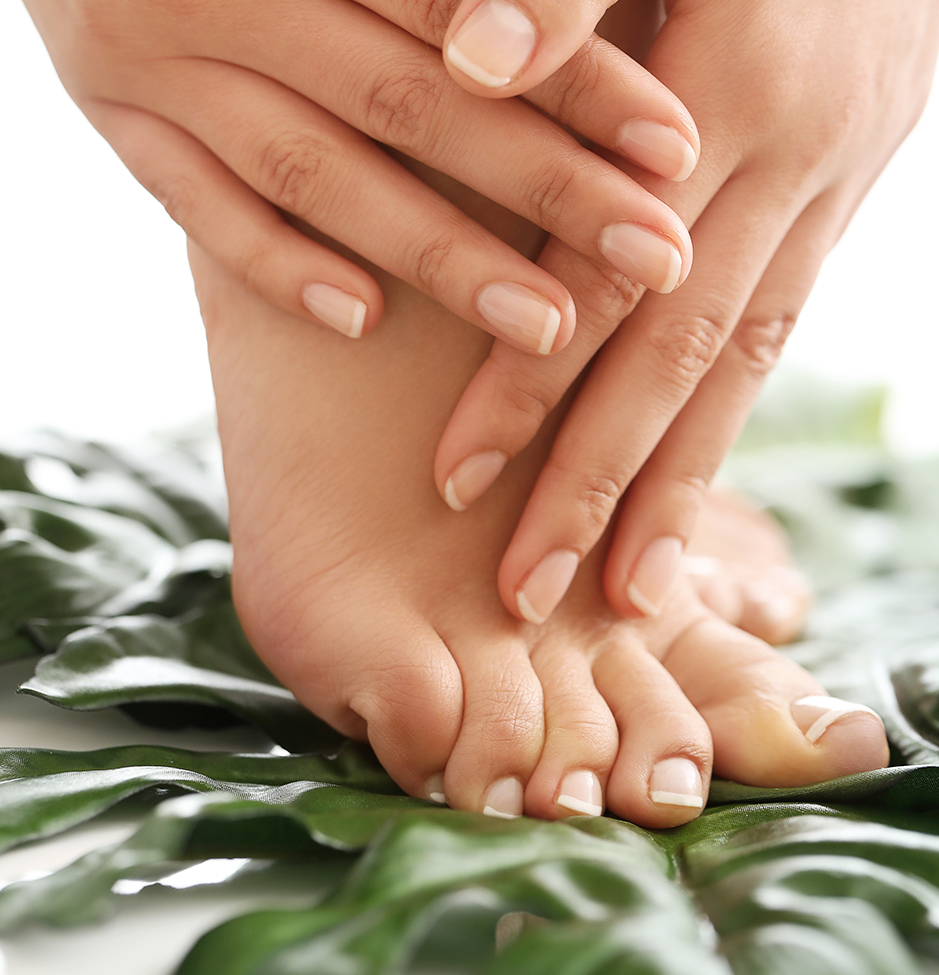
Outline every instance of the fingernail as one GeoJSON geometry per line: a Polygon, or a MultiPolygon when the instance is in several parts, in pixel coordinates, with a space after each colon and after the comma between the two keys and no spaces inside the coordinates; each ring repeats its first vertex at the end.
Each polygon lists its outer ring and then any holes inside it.
{"type": "Polygon", "coordinates": [[[627,596],[636,608],[645,616],[656,617],[661,610],[682,558],[683,546],[682,540],[673,536],[664,536],[650,543],[642,554],[634,567],[631,580],[627,587],[627,596]]]}
{"type": "Polygon", "coordinates": [[[620,127],[616,134],[615,143],[621,153],[645,168],[673,181],[683,181],[690,176],[697,163],[697,155],[693,146],[674,128],[649,119],[630,119],[620,127]]]}
{"type": "Polygon", "coordinates": [[[537,38],[535,26],[519,8],[505,0],[484,0],[457,31],[447,48],[447,57],[451,63],[481,85],[494,88],[508,85],[525,67],[533,54],[537,38]]]}
{"type": "Polygon", "coordinates": [[[881,720],[875,711],[863,705],[828,696],[818,695],[801,698],[793,703],[791,708],[794,719],[810,743],[816,743],[830,726],[846,715],[859,712],[868,713],[881,720]]]}
{"type": "Polygon", "coordinates": [[[522,815],[523,810],[524,792],[521,782],[515,777],[507,777],[496,781],[491,785],[486,797],[486,802],[483,812],[487,815],[498,818],[509,819],[517,818],[522,815]]]}
{"type": "Polygon", "coordinates": [[[316,317],[333,328],[351,338],[361,338],[367,310],[366,304],[359,298],[331,285],[320,283],[306,285],[302,293],[303,304],[316,317]]]}
{"type": "Polygon", "coordinates": [[[444,790],[444,777],[442,773],[437,773],[429,778],[425,786],[425,795],[431,801],[441,805],[447,805],[447,799],[444,790]]]}
{"type": "Polygon", "coordinates": [[[484,287],[477,297],[477,307],[480,314],[509,341],[525,349],[543,354],[550,352],[558,333],[561,319],[560,310],[541,295],[522,285],[509,282],[499,282],[484,287]]]}
{"type": "Polygon", "coordinates": [[[556,801],[558,805],[581,814],[597,817],[603,814],[603,801],[601,785],[596,774],[586,770],[580,770],[566,775],[560,784],[560,794],[556,801]]]}
{"type": "Polygon", "coordinates": [[[704,805],[702,778],[695,763],[685,758],[675,757],[660,761],[653,767],[649,780],[649,795],[652,802],[658,805],[677,806],[702,809],[704,805]]]}
{"type": "Polygon", "coordinates": [[[520,613],[526,621],[537,624],[543,623],[551,614],[568,589],[577,570],[580,559],[576,552],[566,550],[558,550],[546,556],[531,572],[517,593],[517,605],[520,613]]]}
{"type": "Polygon", "coordinates": [[[507,463],[508,457],[502,452],[493,450],[474,455],[466,459],[455,469],[446,482],[444,496],[450,508],[458,512],[464,511],[487,490],[497,478],[507,463]]]}
{"type": "Polygon", "coordinates": [[[682,270],[682,257],[677,248],[664,237],[640,225],[629,223],[616,223],[608,226],[602,231],[599,244],[601,251],[608,261],[621,272],[654,291],[664,294],[671,292],[677,286],[682,270]]]}

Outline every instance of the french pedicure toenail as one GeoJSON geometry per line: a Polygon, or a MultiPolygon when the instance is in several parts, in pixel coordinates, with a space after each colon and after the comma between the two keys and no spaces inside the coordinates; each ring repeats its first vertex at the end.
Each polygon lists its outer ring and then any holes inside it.
{"type": "Polygon", "coordinates": [[[580,814],[597,817],[603,814],[603,801],[601,785],[595,773],[585,770],[580,770],[566,775],[560,784],[560,793],[556,801],[559,806],[580,814]]]}
{"type": "Polygon", "coordinates": [[[869,707],[829,696],[816,695],[802,698],[793,703],[791,708],[794,719],[810,743],[816,743],[830,726],[848,714],[865,713],[872,715],[880,721],[879,715],[869,707]]]}
{"type": "Polygon", "coordinates": [[[483,812],[489,816],[505,819],[513,819],[521,816],[524,808],[524,791],[521,783],[517,778],[507,777],[498,780],[489,787],[483,812]]]}
{"type": "Polygon", "coordinates": [[[441,805],[447,805],[447,799],[444,790],[444,777],[442,773],[437,773],[429,778],[425,786],[425,796],[431,801],[441,805]]]}
{"type": "Polygon", "coordinates": [[[684,546],[682,540],[674,536],[665,536],[655,540],[648,545],[634,566],[631,579],[627,587],[626,594],[635,607],[645,616],[656,617],[661,610],[682,559],[684,546]]]}
{"type": "Polygon", "coordinates": [[[508,340],[528,350],[544,355],[550,353],[559,330],[561,317],[559,309],[545,298],[534,291],[520,284],[509,282],[497,282],[483,288],[477,298],[477,307],[483,318],[508,340]]]}
{"type": "Polygon", "coordinates": [[[700,772],[694,762],[686,758],[674,757],[660,761],[653,767],[649,780],[649,795],[652,802],[658,805],[686,807],[699,809],[704,807],[703,788],[700,772]]]}
{"type": "Polygon", "coordinates": [[[458,30],[447,48],[447,57],[451,63],[479,84],[492,88],[504,87],[512,81],[528,63],[534,51],[537,38],[535,26],[520,9],[506,0],[483,0],[458,30]]]}
{"type": "Polygon", "coordinates": [[[674,181],[683,181],[690,176],[697,163],[697,157],[694,147],[674,128],[650,119],[631,119],[622,125],[616,135],[616,146],[620,152],[649,170],[674,181]]]}
{"type": "Polygon", "coordinates": [[[517,593],[516,598],[519,612],[526,621],[536,624],[541,624],[549,617],[568,589],[578,568],[580,559],[577,553],[569,550],[557,550],[546,556],[531,572],[517,593]]]}
{"type": "Polygon", "coordinates": [[[630,223],[618,223],[605,227],[601,234],[599,244],[600,250],[609,262],[622,273],[654,291],[664,294],[670,293],[677,286],[682,270],[682,257],[677,247],[663,236],[645,227],[630,223]]]}
{"type": "Polygon", "coordinates": [[[307,285],[302,294],[303,305],[317,318],[338,331],[351,338],[361,338],[367,311],[367,305],[359,298],[331,285],[319,283],[307,285]]]}
{"type": "Polygon", "coordinates": [[[507,463],[509,457],[500,451],[493,450],[474,455],[466,459],[455,469],[446,482],[444,494],[445,499],[450,508],[458,512],[464,511],[486,491],[497,478],[507,463]]]}

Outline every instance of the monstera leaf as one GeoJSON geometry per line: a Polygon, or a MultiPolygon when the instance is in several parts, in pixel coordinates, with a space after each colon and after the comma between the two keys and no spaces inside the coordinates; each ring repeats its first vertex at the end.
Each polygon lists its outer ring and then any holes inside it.
{"type": "Polygon", "coordinates": [[[759,417],[729,473],[781,515],[823,590],[804,641],[788,650],[836,693],[869,703],[885,717],[897,766],[801,789],[763,790],[715,781],[705,814],[681,829],[653,833],[609,818],[506,822],[453,811],[401,795],[365,747],[343,741],[302,710],[253,655],[231,609],[230,554],[210,478],[194,454],[166,447],[132,453],[44,436],[0,453],[0,660],[38,655],[24,692],[75,712],[116,706],[162,728],[247,720],[278,744],[268,754],[246,755],[138,745],[88,752],[0,748],[0,849],[43,839],[121,809],[139,822],[133,835],[47,876],[0,889],[0,933],[28,925],[92,923],[135,892],[205,873],[205,886],[227,887],[248,871],[270,886],[263,910],[237,917],[205,933],[177,968],[180,975],[479,973],[538,975],[843,975],[900,975],[939,970],[939,549],[939,464],[891,460],[872,436],[877,396],[832,397],[827,431],[816,410],[759,417]],[[279,894],[277,864],[302,870],[307,904],[279,894]]]}

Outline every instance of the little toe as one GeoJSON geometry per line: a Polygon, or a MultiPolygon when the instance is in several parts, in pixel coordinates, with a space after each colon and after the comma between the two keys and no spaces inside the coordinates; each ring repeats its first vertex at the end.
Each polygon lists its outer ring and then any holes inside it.
{"type": "Polygon", "coordinates": [[[480,632],[476,646],[465,645],[465,637],[450,646],[461,672],[464,698],[463,718],[460,732],[446,768],[445,784],[448,803],[454,808],[477,811],[499,818],[514,818],[523,814],[525,788],[538,760],[544,741],[544,717],[542,689],[528,657],[527,646],[517,637],[493,636],[488,639],[480,632]]]}
{"type": "Polygon", "coordinates": [[[592,668],[597,688],[609,706],[618,727],[619,751],[608,780],[606,792],[607,808],[616,815],[647,828],[667,828],[687,822],[699,815],[705,804],[711,773],[712,749],[709,729],[671,675],[632,633],[625,633],[623,638],[599,655],[592,668]]]}
{"type": "Polygon", "coordinates": [[[539,762],[527,786],[525,800],[527,814],[541,818],[553,819],[579,815],[600,816],[604,811],[606,782],[618,750],[618,733],[612,712],[594,683],[589,659],[580,649],[567,640],[549,635],[533,652],[531,659],[544,693],[545,743],[539,762]]]}
{"type": "Polygon", "coordinates": [[[696,622],[675,640],[662,661],[709,726],[714,744],[714,770],[722,777],[750,785],[780,787],[803,785],[887,765],[889,754],[882,721],[872,710],[829,697],[810,674],[763,642],[711,616],[696,622]]]}

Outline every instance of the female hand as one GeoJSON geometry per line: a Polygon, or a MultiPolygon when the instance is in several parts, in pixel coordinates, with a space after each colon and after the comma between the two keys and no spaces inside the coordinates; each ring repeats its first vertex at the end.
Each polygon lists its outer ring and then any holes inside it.
{"type": "Polygon", "coordinates": [[[438,51],[383,18],[397,0],[377,0],[373,12],[350,0],[314,0],[308,3],[192,0],[170,2],[25,0],[68,91],[133,172],[195,241],[268,300],[299,316],[316,319],[354,337],[378,324],[383,298],[373,278],[351,262],[298,233],[281,214],[285,211],[434,297],[461,316],[526,352],[548,353],[564,347],[575,329],[572,298],[550,273],[527,261],[394,162],[373,138],[456,178],[555,234],[588,260],[605,262],[604,253],[649,287],[669,291],[687,275],[691,257],[687,232],[675,214],[635,181],[582,146],[544,113],[565,124],[577,117],[578,132],[600,145],[617,146],[623,125],[640,118],[675,152],[635,154],[638,161],[670,177],[684,176],[695,162],[698,143],[693,125],[678,100],[626,56],[599,41],[564,67],[564,84],[531,104],[484,101],[466,92],[448,76],[438,51]]]}
{"type": "MultiPolygon", "coordinates": [[[[695,114],[704,149],[694,177],[679,186],[633,171],[634,176],[694,226],[696,269],[675,295],[647,295],[601,351],[563,426],[503,561],[498,582],[505,605],[518,615],[538,622],[553,611],[581,560],[621,508],[604,579],[608,598],[623,615],[654,615],[660,608],[710,480],[734,440],[763,380],[796,320],[823,260],[877,175],[918,118],[927,97],[939,40],[939,5],[932,0],[843,0],[824,4],[795,0],[675,0],[644,64],[695,114]]],[[[465,393],[441,440],[436,465],[438,489],[459,507],[473,502],[524,445],[596,351],[597,319],[630,305],[609,287],[578,307],[578,331],[567,350],[548,361],[527,360],[499,342],[465,393]]],[[[551,240],[539,263],[579,297],[578,268],[565,244],[551,240]]]]}

